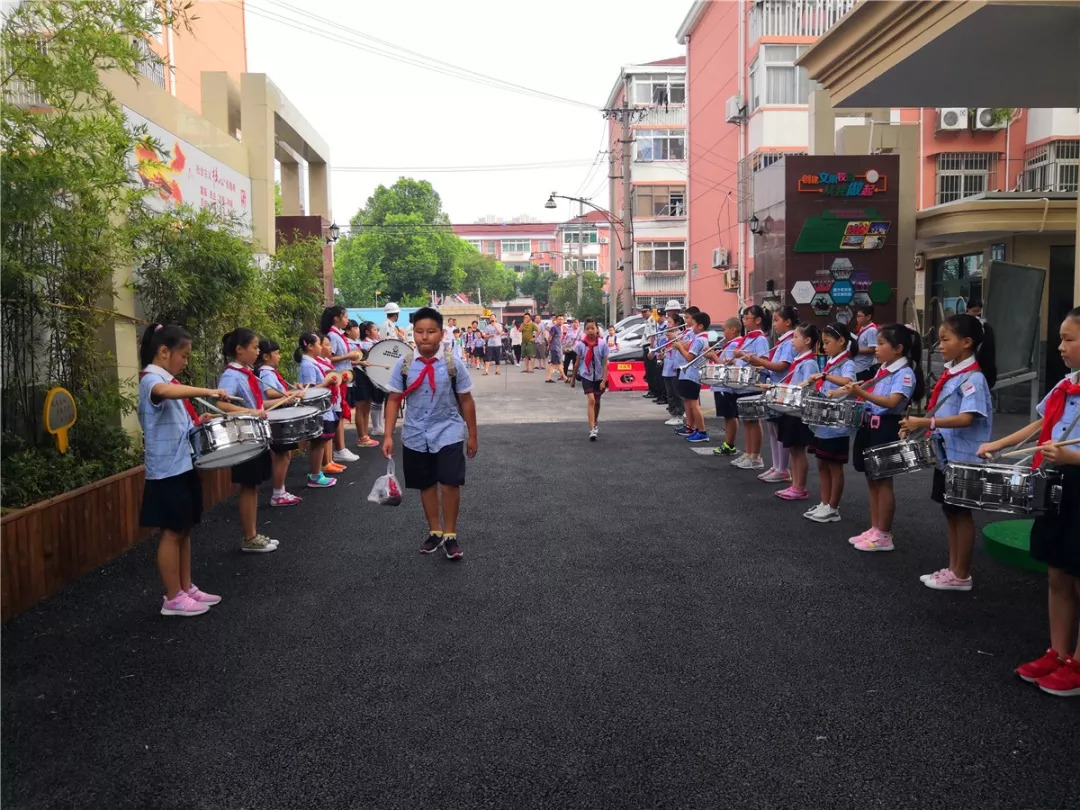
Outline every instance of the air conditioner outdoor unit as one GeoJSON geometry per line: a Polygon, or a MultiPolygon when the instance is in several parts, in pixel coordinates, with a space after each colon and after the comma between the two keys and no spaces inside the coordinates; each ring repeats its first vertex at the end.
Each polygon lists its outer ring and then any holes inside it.
{"type": "Polygon", "coordinates": [[[730,268],[724,272],[724,288],[727,290],[735,290],[739,289],[739,272],[737,268],[730,268]]]}
{"type": "Polygon", "coordinates": [[[729,266],[730,260],[729,250],[724,247],[718,247],[713,250],[712,259],[712,267],[717,269],[721,268],[725,268],[729,266]]]}
{"type": "Polygon", "coordinates": [[[737,94],[728,98],[726,102],[726,121],[729,123],[739,123],[744,119],[745,113],[745,105],[741,96],[737,94]]]}
{"type": "Polygon", "coordinates": [[[1002,121],[998,120],[997,113],[994,108],[976,108],[972,124],[973,130],[1000,130],[1005,128],[1008,122],[1007,119],[1002,121]]]}
{"type": "Polygon", "coordinates": [[[968,129],[968,108],[939,108],[938,112],[937,131],[956,131],[968,129]]]}
{"type": "Polygon", "coordinates": [[[608,244],[609,240],[607,237],[599,237],[599,244],[608,244]]]}

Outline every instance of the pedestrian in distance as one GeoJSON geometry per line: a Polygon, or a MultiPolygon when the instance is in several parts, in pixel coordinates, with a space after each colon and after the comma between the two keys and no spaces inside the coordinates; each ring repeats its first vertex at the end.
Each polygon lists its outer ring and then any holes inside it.
{"type": "Polygon", "coordinates": [[[189,399],[195,397],[222,398],[230,395],[223,389],[207,389],[183,385],[175,378],[186,368],[191,349],[191,336],[181,326],[152,324],[145,329],[140,342],[140,372],[137,414],[144,436],[145,482],[140,513],[140,525],[160,529],[161,534],[157,551],[157,566],[165,592],[160,610],[161,615],[187,617],[204,614],[209,607],[220,602],[222,597],[201,591],[191,580],[191,530],[201,519],[203,503],[201,481],[193,464],[188,435],[200,419],[189,399]]]}
{"type": "Polygon", "coordinates": [[[429,534],[420,546],[421,553],[430,554],[442,547],[448,559],[457,560],[464,556],[456,533],[461,493],[466,477],[466,456],[473,459],[479,450],[475,405],[472,395],[472,383],[466,364],[455,357],[438,356],[443,324],[442,316],[436,309],[423,307],[414,315],[414,338],[417,348],[415,356],[399,358],[392,371],[383,451],[385,458],[392,459],[394,448],[393,433],[401,401],[408,401],[401,437],[405,488],[419,490],[429,534]]]}
{"type": "Polygon", "coordinates": [[[482,328],[481,332],[485,340],[486,347],[484,360],[485,360],[483,375],[488,377],[491,366],[494,365],[496,377],[501,373],[499,369],[502,357],[502,330],[496,318],[493,314],[482,328]]]}
{"type": "Polygon", "coordinates": [[[562,336],[563,316],[554,316],[547,332],[548,354],[548,368],[545,383],[555,382],[551,379],[553,372],[559,374],[565,382],[566,376],[563,370],[563,349],[562,336]]]}
{"type": "Polygon", "coordinates": [[[533,373],[537,353],[536,336],[540,326],[532,321],[530,313],[525,313],[523,317],[523,322],[520,330],[521,336],[521,348],[524,365],[520,373],[533,373]]]}
{"type": "MultiPolygon", "coordinates": [[[[738,452],[735,446],[739,425],[736,395],[732,388],[724,386],[712,386],[716,416],[724,420],[724,440],[721,446],[713,449],[713,454],[719,456],[736,456],[738,452]]],[[[705,353],[711,361],[726,366],[735,363],[734,353],[739,346],[739,339],[741,332],[740,318],[732,317],[725,320],[723,327],[724,344],[720,351],[710,350],[705,353]]]]}

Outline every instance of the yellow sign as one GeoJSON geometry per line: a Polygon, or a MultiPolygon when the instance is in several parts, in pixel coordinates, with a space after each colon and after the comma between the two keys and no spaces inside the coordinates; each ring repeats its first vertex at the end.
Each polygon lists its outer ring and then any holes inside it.
{"type": "Polygon", "coordinates": [[[628,363],[620,363],[616,364],[616,371],[628,371],[633,370],[633,366],[628,363]]]}
{"type": "Polygon", "coordinates": [[[77,407],[73,396],[65,388],[57,387],[52,389],[47,393],[44,405],[44,421],[46,431],[55,437],[58,452],[65,453],[68,449],[68,430],[75,424],[77,417],[77,407]]]}

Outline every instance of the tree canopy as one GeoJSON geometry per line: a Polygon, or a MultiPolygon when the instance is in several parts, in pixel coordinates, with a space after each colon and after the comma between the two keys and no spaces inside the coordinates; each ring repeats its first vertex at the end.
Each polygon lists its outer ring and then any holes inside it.
{"type": "Polygon", "coordinates": [[[577,276],[570,275],[556,280],[550,287],[549,304],[552,312],[556,314],[568,314],[581,319],[592,318],[603,320],[606,314],[604,301],[603,280],[598,274],[586,270],[583,274],[583,292],[580,305],[577,301],[577,276]]]}

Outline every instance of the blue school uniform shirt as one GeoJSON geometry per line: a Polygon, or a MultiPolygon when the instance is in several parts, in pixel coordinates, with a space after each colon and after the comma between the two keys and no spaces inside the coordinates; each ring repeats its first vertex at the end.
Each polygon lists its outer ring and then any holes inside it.
{"type": "Polygon", "coordinates": [[[243,407],[256,410],[258,407],[249,384],[248,378],[244,372],[230,364],[225,369],[218,381],[218,387],[225,390],[231,395],[243,399],[243,407]]]}
{"type": "MultiPolygon", "coordinates": [[[[868,347],[877,347],[878,327],[872,323],[858,333],[857,342],[860,349],[868,347]]],[[[853,360],[857,374],[868,369],[876,363],[875,353],[857,355],[853,360]]]]}
{"type": "MultiPolygon", "coordinates": [[[[434,365],[436,389],[433,395],[426,381],[408,396],[402,432],[402,442],[405,447],[418,452],[435,453],[443,448],[466,439],[468,434],[467,426],[459,411],[445,358],[438,357],[434,365]]],[[[456,366],[456,390],[459,395],[471,392],[473,385],[466,364],[459,358],[451,357],[456,366]]],[[[402,357],[397,360],[391,372],[388,388],[393,393],[403,393],[402,374],[403,365],[408,358],[402,357]]],[[[406,387],[412,385],[426,366],[417,354],[412,359],[407,371],[406,387]]]]}
{"type": "Polygon", "coordinates": [[[810,377],[818,372],[818,367],[813,352],[808,352],[804,355],[792,356],[792,365],[797,360],[801,360],[795,368],[789,367],[788,372],[783,379],[787,385],[796,385],[807,381],[810,377]]]}
{"type": "Polygon", "coordinates": [[[915,373],[904,357],[892,363],[879,369],[879,374],[891,372],[898,369],[902,369],[891,376],[883,379],[870,389],[871,393],[882,396],[888,396],[894,393],[902,393],[902,400],[893,408],[885,408],[871,402],[867,401],[867,412],[874,415],[900,415],[906,410],[915,386],[915,373]]]}
{"type": "Polygon", "coordinates": [[[604,380],[604,364],[609,355],[609,348],[606,342],[602,340],[593,348],[593,360],[590,367],[585,365],[588,348],[583,339],[574,344],[574,350],[580,359],[578,374],[583,379],[598,382],[604,380]]]}
{"type": "Polygon", "coordinates": [[[267,391],[271,389],[284,393],[288,389],[283,389],[282,383],[278,380],[274,369],[268,366],[263,365],[258,369],[258,374],[264,397],[267,391]]]}
{"type": "MultiPolygon", "coordinates": [[[[326,375],[322,368],[318,365],[312,357],[305,355],[301,358],[298,371],[298,381],[303,385],[317,385],[321,384],[326,375]]],[[[332,408],[323,413],[323,418],[325,422],[333,422],[337,417],[336,411],[332,408]]]]}
{"type": "MultiPolygon", "coordinates": [[[[1080,420],[1076,419],[1080,411],[1080,394],[1067,396],[1065,409],[1061,418],[1054,427],[1051,434],[1051,440],[1058,441],[1080,438],[1080,420]],[[1077,424],[1071,425],[1075,419],[1077,424]]],[[[1067,382],[1074,384],[1080,384],[1080,371],[1071,373],[1057,385],[1067,382]]],[[[1037,410],[1040,416],[1044,416],[1052,389],[1038,405],[1037,410]]],[[[1076,446],[1069,449],[1076,449],[1076,446]]]]}
{"type": "Polygon", "coordinates": [[[144,436],[145,462],[145,478],[149,480],[159,480],[183,474],[193,469],[192,452],[188,437],[194,425],[182,401],[178,399],[164,399],[154,403],[150,394],[154,386],[161,383],[172,383],[173,375],[155,364],[145,367],[139,386],[137,413],[144,436]]]}
{"type": "MultiPolygon", "coordinates": [[[[793,331],[782,336],[774,347],[770,361],[777,363],[789,363],[794,359],[795,353],[791,338],[793,331]]],[[[782,371],[768,371],[768,378],[770,383],[777,384],[781,383],[790,369],[787,368],[782,371]]]]}
{"type": "Polygon", "coordinates": [[[964,428],[937,428],[933,434],[940,450],[943,446],[944,454],[939,453],[939,465],[943,468],[946,461],[963,462],[978,462],[977,449],[981,444],[990,441],[992,428],[992,407],[990,389],[985,377],[979,370],[973,373],[964,370],[975,365],[975,358],[971,357],[956,365],[946,364],[945,368],[950,372],[950,378],[943,384],[937,403],[942,405],[933,416],[939,418],[971,412],[974,416],[971,426],[964,428]]]}
{"type": "MultiPolygon", "coordinates": [[[[748,338],[741,343],[739,347],[744,353],[759,356],[767,356],[769,352],[769,345],[767,336],[762,333],[750,338],[748,338]]],[[[744,359],[739,359],[736,364],[739,366],[746,366],[751,365],[744,359]]],[[[765,373],[763,369],[761,376],[764,377],[765,373]]]]}
{"type": "MultiPolygon", "coordinates": [[[[678,366],[685,362],[682,354],[675,349],[671,349],[665,353],[663,358],[662,377],[678,377],[678,366]]],[[[665,343],[677,342],[688,340],[693,334],[691,329],[684,329],[682,332],[670,334],[665,343]]]]}
{"type": "MultiPolygon", "coordinates": [[[[350,349],[344,337],[336,328],[332,328],[328,334],[332,356],[336,357],[345,355],[349,353],[350,349]]],[[[334,366],[335,370],[341,371],[351,369],[352,361],[347,359],[335,361],[334,366]]]]}
{"type": "MultiPolygon", "coordinates": [[[[816,437],[824,439],[845,437],[853,435],[853,429],[827,426],[812,426],[811,430],[816,437]]],[[[835,376],[854,380],[856,371],[853,359],[849,357],[831,368],[826,363],[827,373],[831,376],[835,376]]],[[[840,387],[826,380],[819,391],[819,395],[823,396],[840,387]]]]}
{"type": "MultiPolygon", "coordinates": [[[[687,350],[696,357],[700,356],[708,347],[708,338],[705,332],[695,335],[687,350]]],[[[693,367],[684,369],[678,372],[679,379],[685,380],[700,384],[701,376],[700,367],[693,367]]],[[[672,354],[677,354],[681,361],[678,365],[682,365],[689,362],[683,356],[680,352],[673,351],[672,354]]]]}

